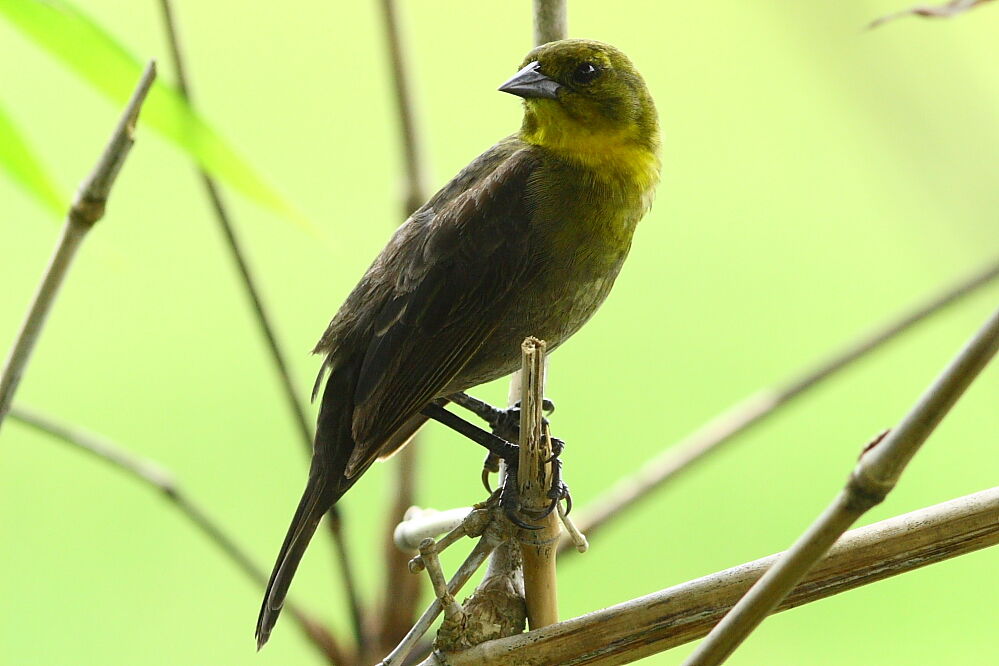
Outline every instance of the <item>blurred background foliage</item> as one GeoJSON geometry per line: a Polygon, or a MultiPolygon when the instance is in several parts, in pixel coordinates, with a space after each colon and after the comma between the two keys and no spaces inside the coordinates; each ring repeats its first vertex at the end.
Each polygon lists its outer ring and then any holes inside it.
{"type": "MultiPolygon", "coordinates": [[[[990,6],[950,21],[903,20],[866,33],[867,22],[906,4],[900,0],[841,2],[614,3],[572,0],[569,33],[615,43],[635,60],[657,99],[664,130],[664,177],[655,208],[640,226],[630,261],[601,314],[552,359],[549,394],[559,404],[553,428],[567,443],[567,475],[578,506],[741,396],[776,381],[994,257],[999,247],[999,69],[995,68],[999,12],[990,6]]],[[[187,155],[143,125],[103,220],[75,265],[18,395],[18,401],[96,431],[160,462],[223,521],[261,564],[269,567],[304,482],[304,462],[277,381],[187,155]]],[[[289,206],[320,224],[323,242],[253,201],[267,191],[230,199],[304,396],[319,364],[307,351],[400,218],[401,156],[377,3],[176,1],[200,112],[289,206]]],[[[309,664],[318,659],[287,620],[259,656],[251,635],[261,593],[154,493],[56,441],[9,421],[0,439],[0,662],[7,664],[309,664]]],[[[562,614],[573,616],[785,548],[840,486],[864,441],[898,419],[994,306],[999,292],[993,285],[866,360],[598,534],[588,555],[565,560],[559,571],[562,614]]],[[[991,663],[999,660],[995,628],[999,551],[974,554],[773,617],[735,654],[732,664],[991,663]]],[[[58,231],[50,200],[75,187],[92,165],[121,109],[11,25],[0,20],[0,106],[50,173],[48,204],[39,204],[14,179],[0,178],[0,349],[9,347],[58,231]]],[[[520,123],[518,101],[495,91],[532,45],[528,3],[415,0],[402,4],[436,185],[520,123]]],[[[995,485],[999,459],[999,373],[992,367],[957,407],[870,522],[995,485]]],[[[442,509],[479,500],[479,449],[433,426],[424,436],[419,502],[442,509]]],[[[380,591],[383,518],[392,473],[381,464],[342,502],[364,592],[371,599],[380,591]]],[[[80,0],[80,6],[139,59],[158,58],[162,79],[173,80],[157,3],[80,0]]],[[[326,538],[315,540],[292,593],[345,636],[348,618],[326,538]]],[[[504,401],[504,382],[480,390],[481,397],[504,401]]],[[[644,662],[678,664],[689,647],[644,662]]],[[[68,53],[88,53],[88,43],[63,44],[68,53]]],[[[0,127],[0,156],[13,145],[0,127]]],[[[134,77],[104,83],[130,90],[134,77]]]]}

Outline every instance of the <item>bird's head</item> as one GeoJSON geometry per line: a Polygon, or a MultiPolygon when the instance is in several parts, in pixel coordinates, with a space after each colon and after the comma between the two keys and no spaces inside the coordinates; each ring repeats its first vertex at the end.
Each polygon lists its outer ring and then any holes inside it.
{"type": "Polygon", "coordinates": [[[547,43],[532,50],[526,57],[519,71],[498,89],[524,98],[525,115],[520,137],[527,142],[590,161],[614,150],[642,150],[654,155],[658,148],[658,123],[654,104],[642,78],[628,58],[615,47],[597,41],[573,39],[547,43]]]}

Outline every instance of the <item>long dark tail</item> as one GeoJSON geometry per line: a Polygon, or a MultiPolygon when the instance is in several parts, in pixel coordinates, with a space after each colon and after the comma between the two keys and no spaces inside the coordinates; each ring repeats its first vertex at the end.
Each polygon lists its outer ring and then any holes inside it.
{"type": "Polygon", "coordinates": [[[320,408],[313,457],[307,485],[280,550],[265,593],[256,628],[256,637],[258,649],[266,643],[282,609],[291,581],[322,517],[357,480],[360,474],[351,479],[345,478],[344,471],[354,446],[350,431],[353,404],[351,399],[359,363],[355,360],[340,364],[330,373],[320,408]]]}
{"type": "Polygon", "coordinates": [[[328,487],[330,481],[322,471],[313,469],[311,473],[304,493],[280,550],[264,596],[256,628],[256,637],[258,650],[266,643],[282,609],[290,584],[306,549],[314,534],[322,517],[333,505],[343,493],[328,487]]]}

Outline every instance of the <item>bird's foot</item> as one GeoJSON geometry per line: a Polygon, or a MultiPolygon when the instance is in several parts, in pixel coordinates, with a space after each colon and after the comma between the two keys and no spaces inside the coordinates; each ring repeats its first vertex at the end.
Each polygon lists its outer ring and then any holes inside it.
{"type": "MultiPolygon", "coordinates": [[[[495,432],[487,432],[451,413],[438,403],[432,403],[423,409],[423,414],[444,424],[476,442],[489,451],[482,473],[483,485],[492,494],[488,481],[488,473],[498,471],[501,459],[506,465],[506,478],[499,492],[499,503],[508,519],[517,526],[526,529],[541,529],[540,525],[533,525],[520,518],[518,512],[539,520],[551,514],[563,499],[567,502],[567,514],[571,509],[572,503],[568,488],[562,480],[562,462],[559,457],[564,448],[564,441],[551,437],[552,456],[546,462],[552,463],[552,481],[547,496],[551,503],[542,510],[534,510],[522,507],[517,479],[520,449],[518,445],[497,434],[496,430],[504,427],[503,418],[518,425],[511,440],[519,436],[519,407],[515,406],[506,410],[499,410],[471,398],[476,403],[487,406],[492,412],[481,411],[497,418],[496,423],[489,423],[495,432]],[[511,417],[516,412],[516,421],[511,417]]],[[[467,406],[461,401],[469,397],[464,394],[456,394],[447,398],[462,406],[467,406]]],[[[546,410],[550,412],[554,407],[549,401],[546,410]]],[[[547,434],[547,420],[544,425],[544,430],[547,434]]],[[[478,414],[480,410],[477,405],[474,410],[478,414]]]]}
{"type": "MultiPolygon", "coordinates": [[[[448,400],[474,414],[489,425],[492,432],[498,436],[508,441],[515,441],[519,439],[520,417],[521,410],[519,401],[511,407],[503,409],[498,408],[462,392],[448,396],[448,400]]],[[[542,403],[542,411],[547,415],[551,415],[555,409],[555,405],[550,399],[544,399],[542,403]]],[[[547,425],[547,419],[543,419],[543,423],[547,425]]]]}
{"type": "MultiPolygon", "coordinates": [[[[538,510],[524,507],[521,501],[517,477],[519,472],[519,446],[517,458],[504,459],[507,469],[506,477],[500,493],[500,504],[507,518],[518,527],[535,530],[542,529],[541,525],[529,523],[521,519],[518,513],[526,515],[536,521],[541,521],[553,512],[561,501],[566,500],[566,516],[572,510],[572,499],[568,486],[562,481],[562,463],[560,456],[565,446],[562,440],[551,438],[552,456],[546,462],[551,462],[551,485],[545,496],[551,501],[544,509],[538,510]]],[[[487,478],[487,473],[484,469],[483,477],[487,478]]]]}
{"type": "Polygon", "coordinates": [[[517,460],[512,461],[505,461],[507,465],[505,479],[500,494],[499,505],[507,519],[515,525],[521,528],[531,530],[539,530],[542,526],[529,523],[523,520],[518,514],[526,511],[522,505],[517,477],[518,473],[517,460]]]}

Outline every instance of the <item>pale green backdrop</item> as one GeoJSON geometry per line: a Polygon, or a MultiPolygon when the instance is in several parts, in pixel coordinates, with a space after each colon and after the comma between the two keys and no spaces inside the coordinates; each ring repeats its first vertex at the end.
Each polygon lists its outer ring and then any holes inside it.
{"type": "MultiPolygon", "coordinates": [[[[558,404],[554,430],[567,441],[567,475],[578,505],[741,396],[779,379],[988,260],[999,250],[999,9],[989,5],[952,21],[905,20],[865,33],[866,22],[907,2],[596,2],[570,2],[570,34],[612,42],[632,56],[654,92],[664,127],[664,177],[656,205],[640,227],[629,263],[601,314],[551,361],[550,395],[558,404]]],[[[304,483],[304,461],[260,339],[188,159],[141,126],[139,142],[118,183],[107,217],[88,239],[30,366],[18,400],[101,433],[168,467],[268,569],[304,483]]],[[[326,246],[233,194],[230,198],[304,396],[319,365],[307,350],[398,221],[401,160],[377,2],[254,2],[178,0],[199,107],[282,192],[319,224],[330,240],[326,246]]],[[[9,421],[0,440],[0,664],[316,664],[315,655],[286,620],[258,656],[252,634],[261,593],[153,492],[56,441],[9,421]]],[[[560,568],[561,613],[574,616],[785,548],[837,491],[864,440],[898,419],[999,300],[993,286],[831,382],[598,535],[589,554],[560,568]]],[[[983,664],[999,662],[999,552],[987,550],[768,619],[731,661],[735,664],[983,664]]],[[[402,3],[436,186],[520,122],[518,100],[495,91],[532,45],[528,2],[413,0],[402,3]]],[[[115,122],[119,110],[0,20],[0,97],[67,191],[77,186],[115,122]]],[[[971,390],[913,463],[896,492],[867,518],[872,521],[996,485],[999,476],[999,367],[992,367],[971,390]]],[[[0,178],[0,349],[9,347],[59,225],[10,181],[0,178]]],[[[433,426],[425,438],[419,501],[441,509],[478,500],[479,450],[433,426]]],[[[364,593],[380,591],[380,538],[390,473],[378,465],[343,502],[364,593]]],[[[140,56],[159,58],[163,76],[172,77],[156,1],[80,0],[82,6],[140,56]]],[[[331,574],[328,542],[320,537],[306,556],[292,595],[345,633],[346,607],[331,574]]],[[[650,658],[645,664],[678,664],[689,647],[650,658]]],[[[506,389],[499,383],[480,394],[501,401],[506,389]]]]}

